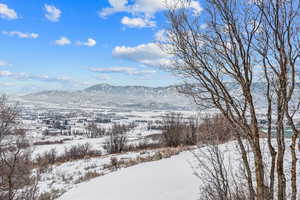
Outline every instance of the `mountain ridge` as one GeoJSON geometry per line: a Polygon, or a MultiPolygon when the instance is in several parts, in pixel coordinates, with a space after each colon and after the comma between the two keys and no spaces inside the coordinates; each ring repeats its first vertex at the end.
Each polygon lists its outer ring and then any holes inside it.
{"type": "Polygon", "coordinates": [[[190,109],[191,105],[191,101],[185,96],[178,93],[177,89],[179,85],[162,86],[158,87],[138,86],[116,86],[108,84],[98,84],[81,90],[75,91],[53,90],[48,90],[30,94],[22,96],[22,99],[29,101],[37,102],[41,102],[65,105],[76,105],[80,106],[85,105],[92,105],[114,107],[141,108],[146,109],[190,109]]]}

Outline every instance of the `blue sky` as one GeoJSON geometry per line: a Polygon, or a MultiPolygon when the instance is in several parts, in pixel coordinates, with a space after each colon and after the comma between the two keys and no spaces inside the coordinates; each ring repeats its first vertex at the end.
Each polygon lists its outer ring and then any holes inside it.
{"type": "MultiPolygon", "coordinates": [[[[107,83],[115,85],[130,85],[163,86],[178,83],[175,77],[163,71],[158,67],[169,62],[170,57],[160,49],[157,43],[163,34],[163,30],[167,25],[164,15],[165,5],[162,0],[50,0],[0,0],[0,90],[6,92],[29,92],[52,89],[69,89],[76,90],[100,83],[107,83]]],[[[200,14],[202,9],[199,2],[195,0],[190,5],[195,14],[200,14]]],[[[171,5],[175,0],[168,0],[171,5]]]]}

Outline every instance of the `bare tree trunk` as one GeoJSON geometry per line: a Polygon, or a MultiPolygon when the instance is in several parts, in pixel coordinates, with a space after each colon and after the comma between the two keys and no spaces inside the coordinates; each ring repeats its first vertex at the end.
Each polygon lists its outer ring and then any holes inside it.
{"type": "MultiPolygon", "coordinates": [[[[277,123],[277,142],[278,146],[277,157],[277,164],[276,162],[277,170],[278,186],[278,190],[277,199],[280,200],[286,200],[286,180],[283,167],[284,158],[285,146],[284,133],[283,118],[284,113],[282,113],[282,109],[278,108],[280,115],[278,116],[277,123]]],[[[279,105],[279,107],[283,106],[281,105],[279,105]]]]}
{"type": "Polygon", "coordinates": [[[265,200],[266,190],[265,192],[264,175],[264,168],[262,156],[260,149],[259,139],[254,142],[255,149],[254,147],[255,165],[256,180],[257,200],[265,200]]]}
{"type": "Polygon", "coordinates": [[[292,156],[291,176],[291,185],[292,193],[291,200],[296,200],[297,198],[297,164],[296,147],[297,136],[295,133],[292,137],[292,142],[290,147],[292,156]]]}
{"type": "Polygon", "coordinates": [[[246,171],[246,177],[248,186],[249,200],[255,200],[255,191],[253,185],[252,174],[248,160],[247,155],[247,153],[244,145],[239,135],[237,138],[237,139],[239,146],[239,147],[241,151],[243,163],[246,171]]]}

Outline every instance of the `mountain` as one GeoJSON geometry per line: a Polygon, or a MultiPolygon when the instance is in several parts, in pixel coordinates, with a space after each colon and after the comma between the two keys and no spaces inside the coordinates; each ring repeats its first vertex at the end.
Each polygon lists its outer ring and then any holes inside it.
{"type": "Polygon", "coordinates": [[[176,86],[158,87],[132,86],[115,86],[107,84],[98,84],[79,91],[61,91],[53,90],[40,92],[26,95],[21,97],[24,100],[29,101],[63,105],[87,107],[105,107],[124,108],[147,109],[171,109],[176,110],[189,109],[193,108],[191,100],[185,96],[178,93],[176,86]]]}
{"type": "MultiPolygon", "coordinates": [[[[107,84],[98,84],[79,91],[61,91],[53,90],[30,94],[20,97],[24,100],[34,102],[54,104],[64,106],[97,108],[104,107],[131,109],[164,110],[192,110],[196,109],[196,106],[192,99],[179,93],[177,89],[183,86],[181,85],[176,86],[158,87],[132,86],[115,86],[107,84]]],[[[266,108],[266,83],[262,82],[253,83],[252,91],[255,105],[259,108],[266,108]]],[[[229,89],[229,93],[237,99],[243,100],[242,90],[237,84],[229,82],[226,84],[229,89]]],[[[297,90],[297,97],[300,93],[299,88],[297,90]]]]}
{"type": "Polygon", "coordinates": [[[107,84],[98,84],[85,89],[84,91],[87,92],[102,92],[108,94],[114,94],[133,95],[147,95],[151,94],[156,95],[164,95],[167,91],[167,93],[171,93],[173,94],[177,93],[177,89],[176,86],[160,87],[155,87],[135,86],[114,86],[107,84]]]}

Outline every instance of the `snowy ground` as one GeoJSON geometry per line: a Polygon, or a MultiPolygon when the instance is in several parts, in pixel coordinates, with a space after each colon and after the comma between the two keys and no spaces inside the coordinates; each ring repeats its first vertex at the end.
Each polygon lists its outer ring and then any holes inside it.
{"type": "Polygon", "coordinates": [[[193,169],[189,163],[190,161],[195,160],[191,152],[184,152],[179,155],[159,161],[144,163],[128,168],[122,169],[116,172],[92,180],[86,183],[80,184],[62,196],[59,200],[98,200],[99,198],[109,200],[155,200],[197,200],[199,196],[199,180],[193,173],[193,169]]]}
{"type": "MultiPolygon", "coordinates": [[[[33,147],[33,153],[32,157],[35,158],[39,155],[41,155],[46,152],[48,152],[52,149],[56,149],[57,155],[60,155],[64,153],[65,149],[70,149],[73,145],[77,145],[80,144],[80,145],[88,143],[91,145],[91,149],[94,150],[99,150],[103,152],[101,153],[105,153],[105,150],[103,148],[104,144],[106,141],[108,137],[94,138],[88,138],[77,136],[78,137],[73,136],[69,137],[65,136],[58,136],[54,137],[50,137],[46,139],[47,141],[56,140],[62,140],[65,138],[71,139],[61,144],[39,145],[33,147]]],[[[129,132],[128,133],[128,140],[129,144],[133,144],[134,143],[136,144],[143,141],[149,143],[154,142],[149,139],[146,139],[147,136],[155,134],[159,134],[162,132],[158,130],[150,130],[148,131],[146,126],[145,124],[141,124],[129,132]]]]}
{"type": "MultiPolygon", "coordinates": [[[[38,185],[41,193],[53,190],[58,190],[66,193],[58,199],[61,200],[98,200],[99,198],[107,200],[198,200],[201,195],[200,188],[206,184],[194,174],[195,172],[204,177],[208,174],[199,166],[199,162],[195,158],[193,152],[185,152],[167,159],[139,164],[128,168],[122,168],[116,171],[104,167],[111,163],[111,157],[117,157],[118,160],[130,161],[131,159],[144,158],[155,154],[158,150],[151,150],[143,152],[136,152],[117,155],[107,155],[103,147],[107,137],[91,139],[85,137],[65,136],[46,137],[42,135],[41,129],[36,129],[37,122],[24,121],[24,124],[31,130],[30,134],[32,142],[70,139],[61,144],[41,145],[36,145],[33,151],[33,158],[50,150],[55,149],[58,156],[64,153],[65,149],[69,149],[74,145],[89,143],[93,150],[101,150],[104,156],[100,157],[78,160],[54,165],[50,171],[41,174],[41,181],[38,185]],[[81,180],[87,173],[98,174],[90,180],[81,180]]],[[[146,120],[153,121],[161,119],[162,116],[170,112],[162,111],[118,111],[116,115],[124,119],[117,121],[123,123],[128,123],[137,120],[146,120]]],[[[236,173],[240,170],[241,160],[238,150],[234,141],[220,146],[221,151],[225,157],[226,168],[236,173]]],[[[147,131],[147,123],[139,122],[137,127],[132,130],[128,133],[128,137],[129,143],[138,143],[145,140],[146,136],[159,134],[162,132],[158,130],[147,131]]],[[[286,163],[285,170],[287,174],[289,173],[291,160],[289,152],[289,141],[287,141],[286,163]]],[[[208,152],[208,148],[204,147],[195,152],[203,158],[208,152]]],[[[180,111],[184,116],[188,117],[199,113],[188,111],[180,111]]],[[[264,158],[269,158],[267,146],[263,141],[264,151],[264,158]]],[[[76,128],[84,129],[83,125],[76,125],[76,128]]],[[[288,175],[287,177],[287,187],[290,184],[288,175]]],[[[153,142],[149,137],[147,143],[153,142]]],[[[298,170],[298,176],[300,181],[300,170],[298,170]]],[[[266,162],[266,167],[271,163],[266,162]]],[[[103,126],[112,125],[110,124],[104,124],[103,126]]],[[[86,111],[93,111],[85,108],[86,111]]],[[[300,157],[300,151],[297,156],[300,157]]]]}
{"type": "MultiPolygon", "coordinates": [[[[77,185],[72,189],[59,198],[59,200],[98,200],[99,198],[109,200],[142,200],[183,200],[197,200],[200,196],[200,188],[206,185],[195,174],[195,172],[202,177],[206,176],[207,173],[199,163],[192,152],[184,152],[180,154],[167,159],[140,164],[129,168],[122,169],[104,176],[96,178],[88,182],[81,183],[77,185]]],[[[226,168],[232,171],[234,175],[238,173],[241,165],[241,158],[235,142],[230,142],[219,146],[223,156],[224,156],[226,168]]],[[[287,176],[287,186],[289,187],[290,156],[288,148],[285,157],[286,161],[285,169],[287,176]]],[[[204,147],[194,151],[197,155],[201,156],[201,160],[206,162],[205,157],[209,151],[209,147],[204,147]]],[[[264,157],[268,158],[269,155],[266,147],[264,151],[264,157]]],[[[265,141],[262,141],[262,146],[266,145],[265,141]]],[[[298,170],[298,179],[300,179],[300,173],[298,170]]],[[[252,154],[249,150],[250,160],[252,154]]],[[[300,152],[298,150],[298,157],[300,156],[300,152]]],[[[205,164],[209,165],[209,161],[205,164]]],[[[287,145],[289,142],[287,139],[287,145]]],[[[251,168],[254,169],[253,165],[251,168]]]]}
{"type": "Polygon", "coordinates": [[[41,193],[50,192],[54,190],[60,191],[60,193],[67,191],[76,186],[77,183],[82,182],[88,173],[96,174],[97,176],[101,176],[109,173],[113,170],[108,167],[111,163],[111,158],[113,157],[120,161],[127,162],[139,158],[146,158],[154,155],[157,151],[152,151],[148,151],[131,153],[127,153],[116,155],[109,155],[100,157],[78,160],[55,165],[45,172],[40,175],[40,181],[38,185],[39,191],[41,193]]]}

